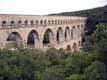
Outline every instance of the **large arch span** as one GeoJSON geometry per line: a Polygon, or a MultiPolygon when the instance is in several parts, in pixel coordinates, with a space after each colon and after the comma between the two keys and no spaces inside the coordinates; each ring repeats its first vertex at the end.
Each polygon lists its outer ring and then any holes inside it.
{"type": "Polygon", "coordinates": [[[18,48],[23,47],[23,41],[21,35],[17,32],[11,32],[8,36],[6,40],[7,42],[7,47],[14,48],[18,48]]]}
{"type": "Polygon", "coordinates": [[[78,51],[80,47],[81,48],[82,41],[82,37],[85,25],[85,22],[86,18],[84,17],[77,17],[71,16],[73,17],[67,16],[43,16],[25,15],[11,15],[7,14],[9,15],[0,15],[0,48],[6,48],[4,47],[13,48],[32,48],[30,49],[34,48],[38,49],[39,48],[45,50],[43,49],[51,48],[51,47],[59,49],[60,48],[64,48],[62,49],[67,50],[78,51]]]}
{"type": "Polygon", "coordinates": [[[39,36],[37,31],[36,30],[32,30],[28,35],[27,42],[27,46],[33,48],[38,48],[39,44],[39,36]]]}

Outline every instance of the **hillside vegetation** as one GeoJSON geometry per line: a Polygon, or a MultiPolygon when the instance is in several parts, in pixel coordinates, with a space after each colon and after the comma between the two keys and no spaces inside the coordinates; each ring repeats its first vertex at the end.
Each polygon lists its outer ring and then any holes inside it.
{"type": "Polygon", "coordinates": [[[107,75],[106,77],[107,72],[106,65],[102,62],[98,60],[98,57],[96,58],[97,55],[95,54],[82,53],[78,54],[76,53],[73,55],[66,55],[62,54],[65,52],[62,50],[50,49],[45,52],[38,50],[22,49],[20,50],[13,51],[7,50],[1,50],[0,53],[0,80],[107,80],[107,75]],[[102,76],[99,76],[100,75],[102,76]]]}
{"type": "Polygon", "coordinates": [[[85,10],[73,12],[64,12],[57,14],[49,14],[51,15],[55,16],[53,15],[64,16],[78,16],[87,17],[86,26],[86,31],[88,31],[87,35],[88,34],[94,33],[92,32],[96,29],[95,26],[96,25],[100,23],[107,23],[107,5],[105,5],[105,6],[92,9],[85,10]]]}

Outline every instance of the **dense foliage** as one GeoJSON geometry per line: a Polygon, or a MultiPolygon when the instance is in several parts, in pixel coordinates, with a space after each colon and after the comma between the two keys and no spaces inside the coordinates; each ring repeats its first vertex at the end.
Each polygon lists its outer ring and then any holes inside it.
{"type": "Polygon", "coordinates": [[[99,60],[105,64],[107,65],[107,24],[98,24],[100,25],[96,25],[96,29],[97,28],[92,35],[86,37],[86,41],[84,45],[84,49],[83,47],[84,51],[86,51],[91,53],[95,53],[99,54],[97,55],[99,60]]]}
{"type": "Polygon", "coordinates": [[[91,51],[95,51],[99,53],[107,53],[107,24],[102,24],[95,26],[97,27],[96,31],[93,31],[95,32],[91,35],[86,37],[86,45],[87,47],[85,48],[91,51]]]}
{"type": "Polygon", "coordinates": [[[106,65],[99,61],[98,60],[96,57],[96,54],[81,53],[75,54],[77,53],[70,55],[72,54],[65,55],[64,52],[65,54],[64,50],[62,50],[50,49],[45,52],[44,52],[40,50],[22,49],[13,51],[5,49],[4,50],[0,50],[0,80],[105,80],[107,79],[106,74],[106,65]]]}

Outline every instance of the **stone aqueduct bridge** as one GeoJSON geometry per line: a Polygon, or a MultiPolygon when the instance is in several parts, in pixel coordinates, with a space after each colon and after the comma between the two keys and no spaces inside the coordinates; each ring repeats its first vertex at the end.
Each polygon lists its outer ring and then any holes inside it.
{"type": "Polygon", "coordinates": [[[81,49],[82,40],[82,36],[81,36],[83,32],[85,26],[85,22],[86,18],[85,17],[81,17],[71,16],[73,17],[67,16],[43,16],[25,15],[17,15],[1,14],[0,17],[0,48],[20,48],[22,47],[27,48],[25,47],[37,48],[44,49],[44,50],[48,48],[58,48],[56,49],[62,48],[67,50],[78,51],[80,47],[81,49]],[[48,37],[50,38],[47,38],[48,37]]]}

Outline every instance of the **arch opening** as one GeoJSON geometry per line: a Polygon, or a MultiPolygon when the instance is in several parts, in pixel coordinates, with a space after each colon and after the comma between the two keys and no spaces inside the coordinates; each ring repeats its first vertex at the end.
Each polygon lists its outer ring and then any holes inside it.
{"type": "Polygon", "coordinates": [[[77,44],[75,42],[73,45],[73,50],[74,52],[78,51],[77,46],[77,44]]]}
{"type": "Polygon", "coordinates": [[[18,22],[18,26],[21,26],[22,22],[20,19],[18,22]]]}
{"type": "Polygon", "coordinates": [[[13,32],[11,33],[10,33],[7,39],[7,44],[5,45],[9,48],[18,48],[23,47],[23,42],[22,38],[18,32],[13,32]]]}
{"type": "Polygon", "coordinates": [[[59,28],[57,31],[57,37],[56,35],[57,42],[58,44],[62,42],[63,42],[63,33],[62,28],[59,28]]]}
{"type": "Polygon", "coordinates": [[[2,27],[5,27],[7,22],[6,21],[2,21],[2,27]]]}
{"type": "Polygon", "coordinates": [[[39,37],[38,33],[34,30],[33,30],[28,34],[27,43],[28,47],[33,48],[37,48],[39,43],[39,37]]]}
{"type": "Polygon", "coordinates": [[[76,39],[78,33],[75,26],[73,26],[72,31],[73,37],[71,38],[76,39]]]}
{"type": "Polygon", "coordinates": [[[53,45],[52,45],[54,37],[52,36],[54,36],[52,30],[51,29],[47,29],[44,33],[43,38],[43,47],[46,48],[53,47],[53,45]]]}
{"type": "Polygon", "coordinates": [[[72,50],[71,51],[71,46],[69,45],[67,45],[66,50],[67,52],[71,52],[72,50]]]}
{"type": "Polygon", "coordinates": [[[70,35],[70,31],[69,27],[66,27],[65,32],[65,41],[69,41],[71,37],[70,35]]]}

